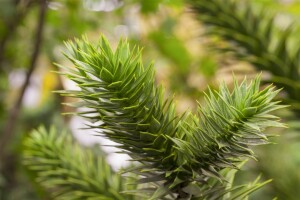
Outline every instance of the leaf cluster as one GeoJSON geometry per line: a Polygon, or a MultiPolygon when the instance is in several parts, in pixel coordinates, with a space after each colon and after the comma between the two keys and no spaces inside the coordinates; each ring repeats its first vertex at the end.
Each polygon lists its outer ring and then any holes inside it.
{"type": "Polygon", "coordinates": [[[127,200],[134,199],[128,195],[121,195],[120,192],[127,189],[125,181],[120,175],[115,173],[107,163],[103,152],[87,149],[74,142],[70,134],[68,134],[64,131],[60,132],[52,127],[48,132],[43,126],[38,129],[33,131],[29,137],[24,142],[24,163],[29,169],[35,173],[37,178],[36,181],[48,190],[51,191],[52,197],[58,200],[79,200],[83,199],[90,200],[127,200]]]}
{"type": "Polygon", "coordinates": [[[290,43],[293,42],[291,35],[293,26],[291,25],[285,30],[278,30],[274,22],[275,16],[270,14],[267,9],[263,9],[259,12],[255,11],[250,3],[243,1],[242,3],[235,0],[188,0],[187,2],[191,7],[196,17],[207,26],[207,34],[217,36],[229,42],[229,45],[225,47],[217,47],[222,51],[233,53],[236,58],[246,61],[254,65],[257,69],[267,71],[271,73],[272,77],[270,81],[275,83],[279,87],[284,87],[288,95],[283,100],[288,103],[291,104],[296,113],[300,114],[300,68],[300,49],[298,46],[294,49],[290,48],[290,43]]]}
{"type": "Polygon", "coordinates": [[[255,156],[250,146],[268,143],[267,136],[262,132],[268,127],[283,127],[277,117],[268,113],[283,107],[277,102],[272,101],[279,91],[271,86],[259,91],[259,76],[253,81],[249,83],[245,80],[240,85],[236,83],[232,92],[222,83],[218,91],[210,90],[206,97],[206,107],[200,105],[196,115],[188,112],[177,116],[172,98],[166,98],[161,87],[157,87],[154,82],[154,73],[153,64],[144,67],[141,58],[141,50],[135,47],[131,49],[125,40],[120,41],[114,52],[106,39],[102,36],[97,44],[92,44],[86,38],[67,43],[68,51],[64,54],[73,63],[74,68],[58,67],[64,68],[62,74],[76,83],[80,89],[72,91],[60,91],[62,95],[78,98],[80,101],[71,105],[77,107],[87,107],[89,111],[78,111],[77,114],[101,124],[89,127],[95,128],[99,133],[117,143],[119,148],[131,156],[132,160],[140,162],[141,166],[131,170],[142,177],[137,183],[153,183],[158,188],[153,194],[151,199],[157,199],[167,195],[185,199],[196,197],[207,198],[214,192],[221,190],[225,193],[223,187],[217,187],[219,184],[209,184],[211,180],[217,179],[221,183],[225,181],[221,171],[227,168],[236,168],[237,164],[245,158],[255,156]],[[190,187],[194,183],[203,187],[200,193],[192,194],[184,189],[190,187]]]}

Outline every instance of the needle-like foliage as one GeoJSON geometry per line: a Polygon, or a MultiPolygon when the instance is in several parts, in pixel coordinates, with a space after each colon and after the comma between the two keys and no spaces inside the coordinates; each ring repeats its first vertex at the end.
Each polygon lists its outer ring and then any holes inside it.
{"type": "Polygon", "coordinates": [[[274,23],[274,16],[269,14],[268,10],[264,9],[260,12],[255,11],[250,3],[245,1],[240,2],[235,0],[186,0],[199,20],[207,26],[207,31],[208,35],[213,35],[218,36],[229,42],[229,46],[218,48],[223,51],[227,51],[231,52],[239,59],[247,61],[254,65],[259,70],[264,70],[272,73],[272,77],[270,81],[275,83],[279,87],[283,87],[289,96],[283,99],[293,106],[292,107],[300,116],[300,49],[298,45],[294,51],[289,45],[292,41],[291,34],[292,25],[283,31],[279,31],[274,23]]]}
{"type": "MultiPolygon", "coordinates": [[[[106,39],[102,37],[97,45],[93,45],[85,40],[67,44],[69,52],[65,55],[75,64],[76,68],[67,72],[66,76],[70,79],[76,82],[81,89],[80,91],[66,91],[62,94],[79,98],[83,100],[79,105],[92,109],[91,111],[78,113],[81,115],[96,121],[103,123],[100,127],[103,134],[110,139],[120,144],[118,147],[125,150],[133,159],[141,162],[150,169],[154,169],[152,181],[165,180],[165,172],[172,169],[176,164],[176,151],[173,150],[173,143],[169,138],[175,137],[178,127],[179,119],[175,114],[175,109],[172,100],[164,101],[162,88],[155,87],[154,82],[154,72],[152,64],[144,68],[141,59],[141,51],[137,48],[130,50],[127,41],[121,41],[118,46],[116,52],[113,52],[106,39]]],[[[170,179],[174,179],[172,172],[170,179]]]]}
{"type": "Polygon", "coordinates": [[[128,195],[121,195],[120,192],[127,189],[124,180],[120,175],[115,173],[107,163],[103,152],[96,153],[90,149],[85,149],[72,141],[71,135],[64,132],[60,132],[53,128],[48,132],[44,127],[41,127],[37,130],[33,131],[24,143],[25,148],[24,153],[24,164],[35,173],[37,178],[36,181],[51,192],[53,198],[59,200],[127,200],[134,199],[128,195]]]}
{"type": "Polygon", "coordinates": [[[267,136],[262,132],[268,127],[282,127],[281,123],[277,122],[278,118],[268,113],[283,107],[272,101],[277,93],[272,86],[267,87],[260,92],[259,87],[259,77],[248,84],[246,80],[240,84],[236,83],[232,92],[223,83],[218,91],[211,90],[207,95],[205,107],[200,106],[197,115],[187,114],[180,116],[176,115],[172,99],[166,99],[161,88],[154,85],[154,72],[152,63],[144,68],[141,58],[141,51],[136,48],[131,49],[126,41],[121,40],[114,52],[105,38],[101,37],[97,44],[93,44],[84,39],[67,43],[68,50],[65,55],[76,67],[67,69],[63,73],[66,77],[76,82],[80,89],[73,91],[62,91],[61,94],[81,99],[73,106],[89,108],[89,111],[78,111],[78,114],[95,122],[100,122],[101,125],[91,127],[97,130],[106,137],[119,144],[118,147],[131,156],[133,160],[141,162],[141,167],[132,170],[142,176],[138,183],[154,182],[158,188],[150,199],[158,199],[166,195],[175,195],[179,199],[190,199],[192,195],[207,199],[214,188],[205,186],[213,179],[218,179],[221,184],[224,178],[221,171],[227,168],[236,168],[236,165],[246,157],[254,157],[250,146],[268,143],[267,136]],[[193,194],[183,188],[188,188],[195,183],[206,189],[199,194],[193,194]]]}

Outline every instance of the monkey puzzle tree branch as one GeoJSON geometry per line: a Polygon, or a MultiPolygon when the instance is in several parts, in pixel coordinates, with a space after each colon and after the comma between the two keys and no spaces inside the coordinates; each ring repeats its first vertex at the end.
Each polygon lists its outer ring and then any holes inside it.
{"type": "Polygon", "coordinates": [[[246,61],[252,64],[258,69],[270,72],[272,75],[270,82],[274,82],[279,88],[283,87],[287,94],[283,99],[286,103],[291,104],[291,107],[299,117],[300,115],[300,47],[298,46],[293,50],[289,47],[292,41],[291,32],[291,26],[284,30],[277,30],[274,21],[275,16],[268,14],[268,10],[264,9],[259,12],[252,7],[251,3],[245,1],[241,2],[234,0],[186,0],[191,7],[197,19],[205,25],[206,25],[207,35],[211,35],[218,36],[228,42],[227,47],[215,47],[223,52],[230,52],[238,59],[246,61]]]}
{"type": "Polygon", "coordinates": [[[87,148],[81,146],[73,140],[71,134],[64,131],[59,131],[53,127],[48,131],[43,127],[41,127],[31,132],[24,142],[23,164],[31,171],[33,172],[37,182],[50,192],[50,196],[57,200],[75,200],[96,199],[103,200],[133,200],[132,196],[128,195],[120,194],[122,191],[131,186],[126,185],[125,178],[121,177],[121,175],[114,172],[111,167],[106,161],[106,157],[104,153],[99,150],[87,148]]]}
{"type": "MultiPolygon", "coordinates": [[[[259,77],[249,83],[245,80],[240,85],[236,82],[233,91],[229,91],[224,82],[217,91],[210,90],[206,97],[206,107],[199,105],[199,110],[196,115],[190,114],[178,116],[175,111],[175,105],[172,99],[165,98],[162,88],[154,85],[154,72],[153,65],[144,66],[141,60],[141,51],[136,48],[130,48],[128,42],[121,40],[114,52],[105,38],[101,37],[98,43],[92,44],[85,38],[66,43],[68,50],[65,54],[75,67],[71,68],[60,67],[65,70],[61,73],[78,85],[81,90],[69,91],[61,91],[62,95],[78,98],[81,101],[71,105],[78,107],[87,107],[89,111],[78,111],[78,114],[102,125],[89,125],[106,137],[119,144],[117,147],[121,148],[135,160],[141,162],[141,167],[133,170],[142,176],[138,183],[157,183],[159,186],[150,199],[158,199],[169,194],[176,194],[187,199],[193,195],[186,191],[195,182],[199,183],[200,187],[199,193],[192,196],[200,196],[210,197],[213,193],[212,187],[202,187],[209,185],[207,180],[216,179],[222,182],[223,177],[221,171],[227,168],[236,168],[236,164],[240,162],[246,157],[255,156],[250,146],[268,143],[268,136],[262,132],[269,127],[283,127],[278,118],[268,113],[283,107],[273,100],[279,91],[270,86],[260,91],[259,87],[260,81],[259,77]]],[[[224,187],[215,184],[218,189],[225,193],[224,187]]]]}

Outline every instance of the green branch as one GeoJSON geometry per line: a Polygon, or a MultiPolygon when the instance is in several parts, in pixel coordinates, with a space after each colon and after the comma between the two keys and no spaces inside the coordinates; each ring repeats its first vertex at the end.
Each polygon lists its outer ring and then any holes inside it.
{"type": "Polygon", "coordinates": [[[225,48],[219,48],[223,51],[228,51],[234,54],[236,58],[247,61],[254,65],[259,70],[270,71],[273,76],[271,80],[279,87],[283,87],[289,96],[283,99],[294,107],[291,107],[300,115],[300,68],[300,48],[298,47],[293,51],[288,45],[292,40],[290,36],[291,32],[291,27],[283,31],[276,30],[273,20],[274,16],[267,15],[267,9],[260,12],[255,12],[251,4],[245,2],[239,3],[234,0],[187,0],[194,12],[196,17],[207,26],[207,31],[209,35],[216,35],[229,42],[229,46],[225,48]]]}
{"type": "Polygon", "coordinates": [[[125,200],[134,199],[129,196],[120,194],[120,192],[127,189],[125,186],[125,182],[121,176],[112,171],[111,167],[106,163],[105,156],[92,151],[91,149],[85,149],[72,141],[71,135],[67,134],[64,132],[59,133],[56,129],[52,128],[48,133],[42,126],[37,130],[33,131],[24,143],[25,148],[24,153],[24,164],[37,175],[36,181],[51,192],[52,196],[53,197],[58,200],[80,200],[84,199],[89,200],[125,200]]]}
{"type": "Polygon", "coordinates": [[[259,92],[259,77],[249,84],[245,81],[238,86],[237,82],[231,93],[223,83],[218,91],[210,91],[206,99],[206,107],[199,106],[199,111],[196,116],[189,114],[181,116],[176,115],[172,99],[166,99],[161,88],[155,86],[153,64],[144,67],[141,60],[141,51],[136,48],[130,49],[126,41],[121,40],[114,52],[105,38],[101,37],[100,41],[96,44],[92,44],[85,39],[67,43],[68,51],[65,56],[74,64],[75,68],[67,68],[63,73],[66,77],[76,82],[80,89],[75,91],[62,91],[60,94],[77,98],[82,100],[72,106],[89,108],[89,111],[76,113],[95,122],[101,122],[100,126],[90,125],[106,137],[119,144],[118,147],[122,149],[132,157],[132,159],[141,163],[141,167],[134,170],[142,177],[139,183],[158,183],[158,188],[151,198],[156,199],[168,194],[184,195],[188,200],[191,196],[182,190],[194,182],[203,184],[211,178],[223,179],[220,170],[228,168],[233,168],[246,157],[254,157],[250,146],[267,143],[267,137],[263,132],[266,127],[282,127],[281,123],[277,122],[278,118],[268,113],[283,107],[272,101],[279,91],[270,86],[259,92]]]}

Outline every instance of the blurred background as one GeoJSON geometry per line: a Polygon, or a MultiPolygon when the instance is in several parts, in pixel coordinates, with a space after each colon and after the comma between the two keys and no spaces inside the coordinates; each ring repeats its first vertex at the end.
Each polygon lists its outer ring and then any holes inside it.
{"type": "MultiPolygon", "coordinates": [[[[77,130],[85,126],[81,118],[60,114],[66,112],[72,112],[71,108],[63,106],[61,102],[72,101],[53,93],[54,90],[71,89],[75,87],[73,83],[53,72],[58,70],[54,63],[70,66],[62,53],[64,49],[64,41],[71,40],[84,34],[88,36],[89,40],[96,42],[100,34],[104,34],[112,44],[116,44],[121,37],[127,37],[132,46],[137,45],[144,47],[143,54],[145,64],[155,61],[157,83],[166,88],[167,94],[175,95],[178,113],[183,112],[188,109],[195,110],[198,100],[201,104],[206,87],[216,88],[221,80],[231,85],[233,72],[237,78],[252,77],[259,73],[249,64],[232,59],[231,55],[217,53],[210,48],[212,43],[218,43],[222,44],[218,38],[204,36],[205,27],[196,20],[187,5],[181,0],[47,0],[0,0],[0,145],[0,199],[6,200],[27,199],[47,199],[47,195],[35,184],[30,175],[23,167],[21,161],[22,141],[30,131],[42,124],[48,127],[53,124],[59,127],[69,127],[82,145],[89,145],[97,143],[107,144],[110,142],[91,135],[89,131],[77,130]]],[[[274,139],[274,144],[257,148],[259,162],[253,161],[248,162],[238,176],[236,181],[252,180],[260,173],[264,179],[272,178],[273,182],[256,193],[252,199],[273,199],[296,200],[300,199],[300,124],[290,111],[285,110],[280,115],[291,128],[271,133],[280,136],[274,139]]],[[[275,23],[278,28],[284,28],[289,24],[294,23],[294,37],[299,37],[300,9],[300,0],[252,0],[251,3],[258,9],[264,7],[276,14],[275,23]]],[[[127,157],[109,153],[108,161],[117,169],[127,164],[127,157]]],[[[262,73],[263,79],[268,79],[269,73],[262,73]]],[[[106,151],[112,152],[115,150],[107,147],[106,151]]]]}

